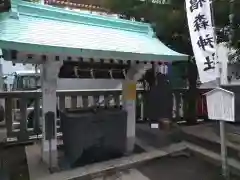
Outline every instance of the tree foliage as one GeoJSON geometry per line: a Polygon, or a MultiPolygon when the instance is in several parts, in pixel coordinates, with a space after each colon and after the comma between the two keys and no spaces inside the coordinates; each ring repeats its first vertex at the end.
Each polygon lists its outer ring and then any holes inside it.
{"type": "MultiPolygon", "coordinates": [[[[145,23],[146,22],[152,23],[158,37],[162,41],[167,45],[176,51],[192,55],[192,49],[188,29],[186,13],[185,8],[185,0],[171,0],[171,3],[161,4],[152,3],[152,0],[139,1],[141,0],[105,0],[106,7],[112,11],[123,15],[124,18],[128,18],[133,17],[137,20],[144,19],[145,23]]],[[[220,41],[228,41],[229,25],[229,17],[230,11],[229,0],[215,0],[213,6],[215,23],[219,42],[220,41]]],[[[235,0],[234,9],[233,11],[235,15],[234,22],[234,47],[239,49],[240,33],[240,0],[235,0]]]]}
{"type": "MultiPolygon", "coordinates": [[[[112,11],[124,15],[121,17],[129,19],[129,18],[133,17],[137,20],[144,19],[145,22],[151,23],[155,31],[158,38],[164,43],[172,49],[176,51],[190,55],[193,55],[192,49],[191,42],[188,29],[187,18],[185,8],[185,0],[170,0],[171,3],[156,4],[149,0],[105,0],[106,7],[112,11]]],[[[229,21],[230,7],[229,0],[214,0],[213,7],[214,20],[216,28],[218,42],[227,42],[229,33],[229,21]]],[[[186,118],[189,123],[193,123],[196,122],[196,109],[197,87],[196,89],[197,81],[197,70],[196,65],[194,61],[189,61],[187,68],[187,72],[186,76],[188,79],[189,85],[189,89],[186,98],[188,106],[187,111],[187,116],[186,118]]],[[[235,15],[234,22],[234,40],[233,45],[235,49],[239,49],[233,55],[233,57],[239,57],[240,53],[239,40],[240,42],[240,0],[235,0],[234,9],[232,10],[235,15]]],[[[150,72],[150,76],[146,79],[150,79],[149,82],[154,78],[150,72]]]]}

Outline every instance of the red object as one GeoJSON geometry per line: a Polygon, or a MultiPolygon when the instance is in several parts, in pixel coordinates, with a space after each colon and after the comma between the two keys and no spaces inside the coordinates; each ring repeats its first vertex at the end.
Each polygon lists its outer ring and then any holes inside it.
{"type": "Polygon", "coordinates": [[[197,104],[197,111],[198,117],[202,117],[206,116],[206,118],[208,114],[207,109],[207,107],[206,96],[202,94],[198,97],[197,104]]]}

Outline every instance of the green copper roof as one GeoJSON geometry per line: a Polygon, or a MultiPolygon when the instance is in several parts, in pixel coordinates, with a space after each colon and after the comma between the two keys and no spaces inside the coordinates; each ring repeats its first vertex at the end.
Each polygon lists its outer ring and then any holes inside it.
{"type": "Polygon", "coordinates": [[[165,61],[178,60],[186,60],[187,56],[176,52],[170,49],[158,40],[155,36],[149,24],[105,17],[94,15],[83,14],[54,7],[30,3],[22,2],[15,7],[11,13],[1,15],[0,24],[0,48],[5,49],[12,49],[37,53],[47,53],[72,55],[95,58],[116,58],[120,59],[157,61],[161,60],[165,61]]]}

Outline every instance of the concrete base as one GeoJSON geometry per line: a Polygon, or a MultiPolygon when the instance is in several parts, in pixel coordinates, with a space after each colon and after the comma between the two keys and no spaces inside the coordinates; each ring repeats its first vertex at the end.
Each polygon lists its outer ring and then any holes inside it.
{"type": "Polygon", "coordinates": [[[131,154],[132,154],[134,149],[135,143],[135,137],[129,137],[128,139],[127,137],[126,150],[126,154],[130,155],[131,154]]]}
{"type": "Polygon", "coordinates": [[[115,179],[118,180],[116,179],[123,180],[151,180],[145,176],[139,171],[135,169],[129,169],[131,170],[123,171],[119,171],[105,174],[99,177],[93,178],[93,180],[111,180],[115,179]]]}
{"type": "Polygon", "coordinates": [[[39,143],[39,147],[42,146],[42,161],[47,164],[48,164],[49,168],[57,168],[58,166],[58,158],[57,160],[58,155],[57,148],[56,150],[57,144],[57,140],[55,139],[53,139],[51,143],[52,143],[51,154],[51,166],[50,163],[50,156],[49,145],[49,141],[43,141],[42,139],[42,144],[40,145],[39,143]]]}
{"type": "Polygon", "coordinates": [[[86,178],[93,179],[93,177],[98,177],[105,173],[115,171],[119,169],[123,170],[128,169],[134,167],[139,164],[153,159],[163,157],[168,155],[174,152],[182,151],[186,149],[185,145],[181,143],[177,144],[174,144],[165,148],[157,150],[157,149],[149,151],[144,153],[127,156],[121,158],[94,164],[81,167],[67,171],[58,172],[51,175],[46,164],[41,161],[41,148],[37,145],[27,146],[26,149],[27,160],[29,168],[30,180],[69,180],[77,178],[86,178]]]}
{"type": "Polygon", "coordinates": [[[28,168],[29,172],[30,180],[33,180],[37,178],[38,177],[42,177],[43,175],[50,174],[49,171],[48,167],[45,163],[44,164],[42,160],[41,149],[40,144],[35,144],[31,146],[26,146],[25,149],[27,160],[28,168]]]}
{"type": "MultiPolygon", "coordinates": [[[[131,175],[123,174],[121,175],[122,179],[128,179],[133,180],[137,177],[141,180],[144,178],[139,172],[135,171],[133,172],[128,169],[134,168],[138,165],[147,161],[171,155],[172,156],[177,156],[182,155],[186,156],[189,154],[180,154],[178,153],[188,149],[191,152],[193,152],[205,158],[205,160],[219,164],[221,159],[219,154],[211,151],[202,147],[186,142],[179,143],[170,145],[159,149],[154,148],[153,146],[149,147],[148,141],[143,141],[139,139],[136,139],[136,143],[148,152],[146,152],[139,154],[135,154],[117,159],[112,160],[93,164],[82,167],[77,168],[52,174],[48,171],[48,166],[41,161],[41,149],[38,145],[28,146],[26,148],[27,161],[29,166],[30,180],[66,180],[86,178],[87,179],[101,180],[103,176],[102,175],[107,175],[111,174],[111,177],[115,177],[118,172],[129,171],[131,175]]],[[[240,173],[240,162],[233,158],[229,158],[228,163],[229,161],[230,170],[235,173],[240,173]]]]}
{"type": "MultiPolygon", "coordinates": [[[[220,165],[220,154],[209,150],[197,145],[186,142],[179,143],[170,145],[162,148],[157,149],[152,146],[149,146],[148,141],[136,138],[136,143],[148,152],[146,152],[139,154],[135,154],[117,159],[112,160],[93,164],[82,167],[77,168],[52,174],[51,175],[48,169],[48,166],[41,161],[41,149],[36,145],[26,147],[27,162],[28,162],[30,176],[30,180],[64,180],[79,179],[83,178],[96,180],[101,179],[103,174],[113,174],[116,172],[128,171],[129,169],[134,168],[138,165],[145,162],[158,158],[169,156],[177,156],[181,155],[188,156],[188,154],[178,153],[183,151],[188,150],[197,154],[205,158],[206,161],[214,162],[220,165]]],[[[240,162],[233,158],[229,158],[228,162],[229,162],[230,169],[232,172],[239,173],[240,171],[240,162]]],[[[131,177],[130,180],[134,180],[135,177],[139,177],[139,179],[137,180],[141,180],[140,176],[132,176],[127,176],[127,178],[131,177]]],[[[161,131],[157,131],[154,133],[158,133],[161,131]]]]}
{"type": "Polygon", "coordinates": [[[58,154],[57,150],[53,150],[51,153],[51,157],[52,155],[51,159],[52,159],[50,164],[50,153],[45,151],[46,152],[42,152],[42,161],[49,166],[50,169],[57,169],[58,167],[58,154]]]}

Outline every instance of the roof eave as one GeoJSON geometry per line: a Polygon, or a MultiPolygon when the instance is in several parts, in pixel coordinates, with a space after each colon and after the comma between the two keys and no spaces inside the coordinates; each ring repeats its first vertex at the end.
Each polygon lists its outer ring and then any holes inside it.
{"type": "Polygon", "coordinates": [[[56,55],[73,56],[87,58],[96,58],[111,59],[128,60],[149,61],[163,61],[167,62],[178,61],[184,61],[188,60],[188,56],[183,54],[176,55],[172,54],[146,54],[130,52],[107,51],[102,50],[88,49],[73,48],[67,47],[63,47],[49,46],[34,44],[30,44],[14,42],[9,42],[0,40],[0,46],[2,49],[13,50],[21,51],[30,53],[43,54],[52,54],[56,55]]]}

